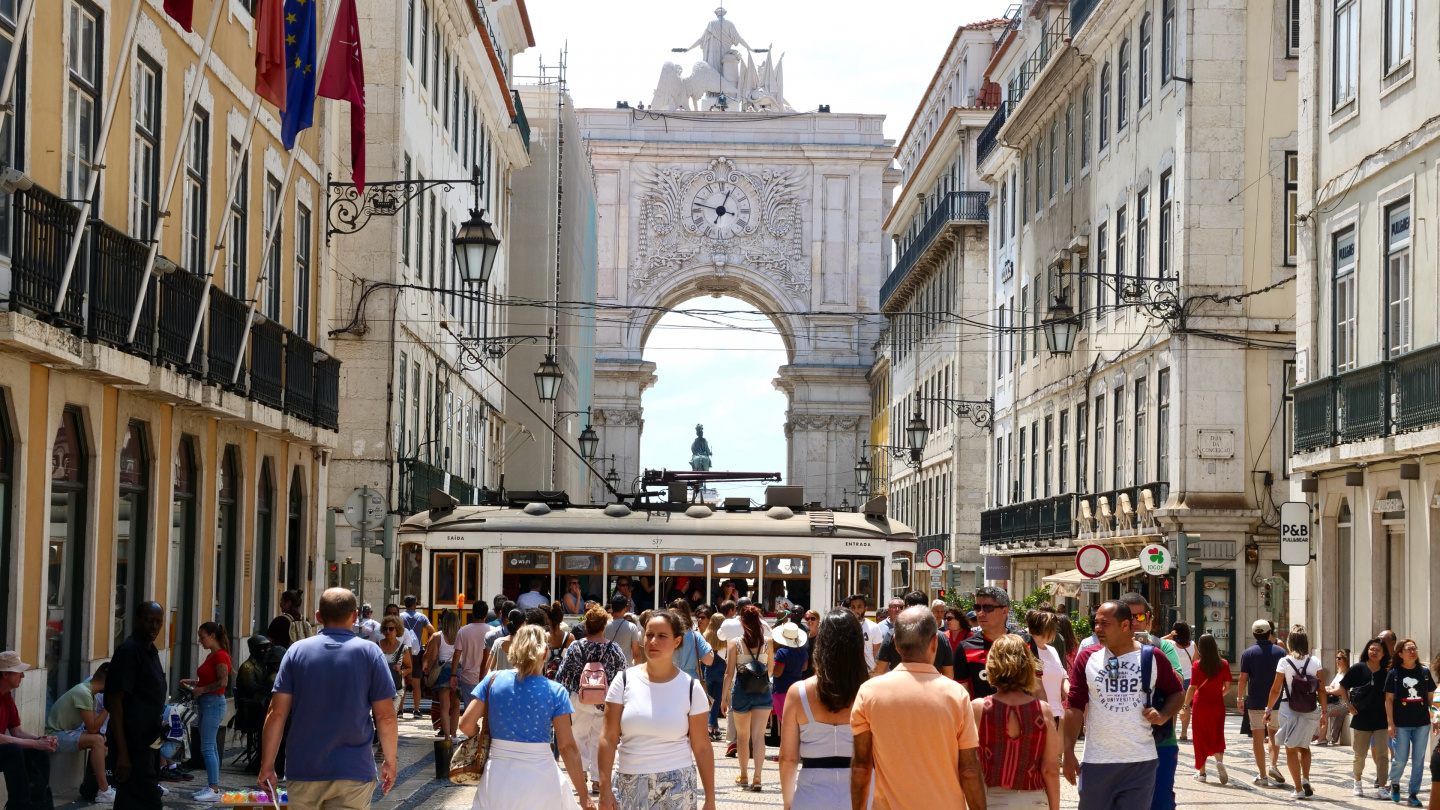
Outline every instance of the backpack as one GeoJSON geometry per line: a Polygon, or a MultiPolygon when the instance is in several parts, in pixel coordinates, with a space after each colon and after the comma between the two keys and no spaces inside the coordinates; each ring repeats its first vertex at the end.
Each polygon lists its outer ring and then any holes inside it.
{"type": "Polygon", "coordinates": [[[580,703],[584,705],[603,705],[609,690],[608,676],[601,662],[587,662],[580,673],[578,694],[580,703]]]}
{"type": "Polygon", "coordinates": [[[543,671],[546,678],[553,681],[558,673],[564,652],[563,648],[549,650],[547,654],[547,659],[543,671]]]}
{"type": "MultiPolygon", "coordinates": [[[[1144,705],[1149,708],[1154,708],[1158,712],[1163,712],[1168,695],[1157,688],[1152,691],[1151,679],[1156,649],[1155,645],[1143,644],[1141,650],[1141,687],[1147,697],[1144,705]]],[[[1174,734],[1174,717],[1162,725],[1151,725],[1151,731],[1154,741],[1158,744],[1168,741],[1174,734]]]]}
{"type": "Polygon", "coordinates": [[[289,637],[292,645],[297,641],[314,636],[319,632],[314,622],[308,620],[303,618],[297,619],[292,618],[289,630],[289,637]]]}
{"type": "Polygon", "coordinates": [[[1294,672],[1286,690],[1291,711],[1298,713],[1308,713],[1318,709],[1318,691],[1320,686],[1318,677],[1307,672],[1309,660],[1307,655],[1307,660],[1298,671],[1294,671],[1293,658],[1291,667],[1294,672]]]}

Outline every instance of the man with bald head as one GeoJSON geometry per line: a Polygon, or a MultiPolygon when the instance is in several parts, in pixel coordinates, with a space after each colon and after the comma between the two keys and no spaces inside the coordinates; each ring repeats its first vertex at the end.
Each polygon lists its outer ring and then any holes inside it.
{"type": "Polygon", "coordinates": [[[107,731],[107,758],[114,777],[111,781],[115,792],[115,808],[137,810],[160,810],[162,797],[158,776],[157,751],[150,746],[160,735],[168,691],[165,677],[154,642],[163,628],[165,619],[164,609],[158,602],[140,603],[135,612],[131,635],[115,649],[105,681],[104,704],[110,715],[107,731]]]}
{"type": "Polygon", "coordinates": [[[279,781],[274,764],[287,719],[291,719],[284,773],[291,810],[364,810],[369,807],[376,774],[371,744],[378,730],[384,760],[380,771],[382,791],[388,793],[396,777],[397,718],[393,700],[395,691],[392,675],[379,647],[356,636],[351,630],[358,616],[356,596],[346,588],[331,588],[322,593],[316,617],[322,628],[318,635],[298,641],[287,650],[276,678],[272,698],[263,729],[259,785],[271,790],[279,781]]]}

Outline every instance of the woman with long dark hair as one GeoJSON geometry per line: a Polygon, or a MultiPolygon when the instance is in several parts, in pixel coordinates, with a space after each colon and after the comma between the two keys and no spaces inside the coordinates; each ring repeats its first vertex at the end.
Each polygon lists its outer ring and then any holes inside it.
{"type": "Polygon", "coordinates": [[[198,642],[209,654],[203,663],[197,668],[197,679],[186,679],[181,682],[193,688],[200,715],[200,748],[206,768],[208,787],[194,795],[194,800],[202,802],[219,802],[221,798],[219,780],[220,755],[216,745],[217,732],[225,714],[227,704],[225,693],[233,672],[233,664],[229,653],[230,639],[224,626],[216,622],[205,622],[199,626],[197,633],[198,642]]]}
{"type": "MultiPolygon", "coordinates": [[[[1188,623],[1176,620],[1172,626],[1172,631],[1164,637],[1173,642],[1180,660],[1183,688],[1188,690],[1191,682],[1191,674],[1196,657],[1196,645],[1192,638],[1192,630],[1188,623]]],[[[1187,740],[1191,720],[1188,705],[1183,706],[1178,717],[1181,723],[1179,740],[1183,741],[1187,740]]]]}
{"type": "Polygon", "coordinates": [[[1226,708],[1223,700],[1230,687],[1232,677],[1229,665],[1220,656],[1217,642],[1212,634],[1203,634],[1195,645],[1196,657],[1189,671],[1184,706],[1189,706],[1194,728],[1193,746],[1196,759],[1196,780],[1206,781],[1206,760],[1212,756],[1215,760],[1219,780],[1222,785],[1229,782],[1223,759],[1225,747],[1224,731],[1226,708]]]}
{"type": "Polygon", "coordinates": [[[1388,780],[1389,758],[1388,721],[1385,709],[1384,686],[1391,664],[1385,640],[1377,637],[1368,641],[1360,658],[1350,666],[1340,684],[1343,698],[1349,707],[1353,752],[1353,796],[1365,796],[1363,777],[1367,750],[1375,763],[1377,772],[1373,797],[1381,799],[1389,799],[1388,780]]]}
{"type": "Polygon", "coordinates": [[[803,707],[803,712],[790,711],[783,717],[779,761],[784,806],[794,810],[833,810],[850,805],[850,760],[853,750],[853,736],[850,726],[850,710],[860,686],[869,677],[864,658],[865,637],[860,623],[850,611],[837,607],[818,624],[814,639],[814,675],[790,686],[786,702],[803,707]]]}
{"type": "Polygon", "coordinates": [[[774,702],[769,679],[773,669],[773,650],[764,633],[760,609],[754,605],[747,605],[739,612],[744,635],[728,642],[726,679],[722,695],[725,710],[735,712],[739,774],[735,782],[755,792],[761,792],[761,774],[765,760],[765,727],[774,702]],[[753,757],[755,773],[753,783],[747,777],[749,761],[753,757]]]}
{"type": "Polygon", "coordinates": [[[1079,642],[1076,636],[1070,616],[1064,613],[1057,615],[1058,632],[1057,637],[1063,644],[1063,654],[1065,658],[1065,666],[1067,673],[1079,650],[1079,642]]]}

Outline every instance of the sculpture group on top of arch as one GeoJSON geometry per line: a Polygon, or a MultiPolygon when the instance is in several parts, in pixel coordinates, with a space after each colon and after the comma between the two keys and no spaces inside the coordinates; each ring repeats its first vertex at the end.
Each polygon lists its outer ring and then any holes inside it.
{"type": "Polygon", "coordinates": [[[758,112],[795,112],[783,96],[783,58],[772,61],[771,49],[754,50],[739,34],[734,24],[725,19],[724,7],[716,9],[717,19],[710,22],[701,37],[687,49],[675,48],[676,52],[687,52],[699,48],[704,58],[693,66],[691,74],[685,77],[681,66],[671,61],[664,64],[650,107],[656,110],[684,110],[758,112]],[[755,53],[763,53],[765,57],[758,69],[754,62],[755,53]],[[742,45],[747,51],[743,61],[736,45],[742,45]]]}
{"type": "Polygon", "coordinates": [[[809,290],[809,271],[804,252],[801,191],[805,185],[805,170],[791,167],[765,167],[752,172],[741,171],[726,157],[718,157],[702,170],[688,170],[680,165],[639,169],[638,238],[628,284],[637,291],[645,291],[670,274],[699,264],[711,265],[715,276],[724,277],[730,266],[742,266],[765,275],[801,302],[809,290]]]}

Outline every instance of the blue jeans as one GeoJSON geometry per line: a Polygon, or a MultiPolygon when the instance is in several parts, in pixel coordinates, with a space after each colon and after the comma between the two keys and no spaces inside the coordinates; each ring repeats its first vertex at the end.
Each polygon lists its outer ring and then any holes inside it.
{"type": "Polygon", "coordinates": [[[1175,810],[1176,806],[1174,791],[1175,776],[1178,763],[1178,747],[1173,745],[1157,746],[1157,754],[1155,784],[1150,805],[1151,810],[1175,810]]]}
{"type": "Polygon", "coordinates": [[[717,656],[715,664],[705,667],[705,685],[707,693],[713,700],[708,719],[708,726],[713,729],[718,727],[723,695],[723,688],[726,666],[717,656]]]}
{"type": "Polygon", "coordinates": [[[1389,780],[1392,785],[1398,784],[1408,760],[1410,765],[1409,794],[1413,795],[1419,792],[1423,775],[1424,757],[1428,739],[1429,729],[1428,725],[1413,727],[1397,726],[1394,741],[1394,756],[1390,765],[1389,780]]]}
{"type": "Polygon", "coordinates": [[[226,699],[222,695],[214,693],[207,693],[199,697],[197,701],[200,717],[200,750],[205,763],[208,786],[219,786],[220,755],[216,745],[217,734],[225,713],[227,705],[226,699]]]}

